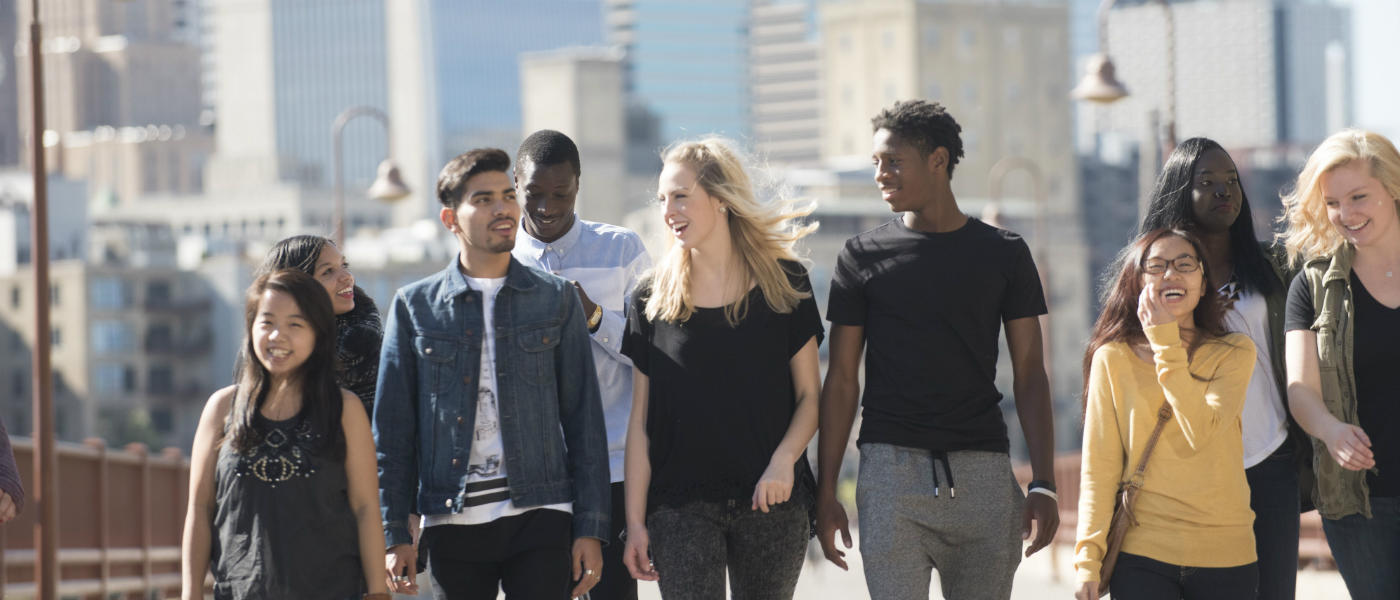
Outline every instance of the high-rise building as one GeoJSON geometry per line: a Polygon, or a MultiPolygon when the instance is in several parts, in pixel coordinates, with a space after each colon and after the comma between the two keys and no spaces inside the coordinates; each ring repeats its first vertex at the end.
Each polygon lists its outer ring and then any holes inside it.
{"type": "MultiPolygon", "coordinates": [[[[185,34],[174,0],[132,0],[118,3],[104,0],[52,0],[40,4],[43,27],[45,127],[62,135],[104,126],[197,125],[199,110],[199,50],[181,37],[185,34]]],[[[27,27],[19,27],[16,43],[20,131],[27,136],[31,115],[27,27]]],[[[30,2],[17,2],[20,24],[30,21],[30,2]]]]}
{"type": "Polygon", "coordinates": [[[16,78],[18,77],[16,62],[15,46],[17,42],[17,30],[20,26],[14,0],[0,0],[0,167],[18,164],[24,143],[20,133],[16,78]]]}
{"type": "Polygon", "coordinates": [[[1088,124],[1101,132],[1121,132],[1134,137],[1146,137],[1153,114],[1165,127],[1174,98],[1176,138],[1207,136],[1230,148],[1257,148],[1285,144],[1313,144],[1326,136],[1329,122],[1351,122],[1351,78],[1346,56],[1335,56],[1350,46],[1351,26],[1347,8],[1314,0],[1235,0],[1227,2],[1179,1],[1170,2],[1175,37],[1168,41],[1164,6],[1156,3],[1121,3],[1108,16],[1109,50],[1119,78],[1131,95],[1094,112],[1098,115],[1088,124]],[[1168,82],[1167,47],[1174,48],[1175,82],[1168,82]],[[1329,47],[1337,48],[1328,59],[1329,47]]]}
{"type": "MultiPolygon", "coordinates": [[[[332,184],[332,124],[346,108],[361,105],[388,110],[385,41],[385,0],[299,0],[293,3],[270,0],[214,0],[203,17],[212,23],[216,86],[215,109],[217,152],[207,182],[226,188],[279,182],[326,189],[332,184]]],[[[345,127],[343,140],[346,182],[353,187],[366,187],[374,179],[377,166],[386,156],[386,131],[369,119],[357,119],[345,127]]]]}
{"type": "Polygon", "coordinates": [[[603,15],[600,0],[522,0],[506,2],[491,0],[400,0],[386,14],[388,32],[389,100],[392,121],[394,154],[415,194],[395,208],[395,220],[402,225],[437,212],[438,205],[434,192],[437,174],[448,159],[474,147],[495,146],[513,152],[521,140],[519,54],[526,52],[603,43],[603,15]]]}
{"type": "Polygon", "coordinates": [[[539,129],[553,129],[568,135],[579,148],[582,170],[577,205],[578,211],[585,219],[609,223],[620,223],[627,209],[641,206],[646,192],[629,191],[625,178],[625,158],[626,135],[621,52],[615,48],[578,47],[522,54],[520,61],[522,138],[539,129]]]}
{"type": "Polygon", "coordinates": [[[750,101],[751,127],[754,150],[770,164],[814,166],[820,161],[820,120],[821,114],[820,49],[815,30],[815,7],[812,0],[767,0],[753,2],[749,31],[750,43],[750,101]]]}
{"type": "Polygon", "coordinates": [[[606,0],[609,42],[624,47],[627,64],[627,89],[630,99],[653,113],[659,121],[659,132],[662,143],[716,133],[748,144],[750,135],[749,44],[750,0],[712,0],[705,2],[677,2],[673,0],[606,0]]]}
{"type": "MultiPolygon", "coordinates": [[[[820,5],[822,56],[822,156],[828,164],[841,168],[869,165],[872,140],[871,117],[898,100],[925,99],[942,103],[962,127],[965,156],[956,167],[951,182],[963,211],[997,217],[999,225],[1026,236],[1048,290],[1047,352],[1061,435],[1077,430],[1077,398],[1080,388],[1080,355],[1090,327],[1093,284],[1088,268],[1088,251],[1084,242],[1070,120],[1068,15],[1064,3],[1007,3],[958,0],[927,2],[916,0],[855,0],[820,5]]],[[[869,183],[869,202],[879,202],[874,183],[869,183]]],[[[1008,374],[1011,366],[1004,358],[999,373],[1008,374]]]]}

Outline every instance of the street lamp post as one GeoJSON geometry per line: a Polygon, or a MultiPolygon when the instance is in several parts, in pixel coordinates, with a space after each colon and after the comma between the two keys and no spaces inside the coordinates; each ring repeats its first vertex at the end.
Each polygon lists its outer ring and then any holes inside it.
{"type": "MultiPolygon", "coordinates": [[[[1034,244],[1032,252],[1040,275],[1042,287],[1048,310],[1051,299],[1050,286],[1050,265],[1047,259],[1047,237],[1045,224],[1047,213],[1047,197],[1043,172],[1035,162],[1027,158],[1019,156],[1008,156],[1001,159],[990,168],[988,176],[989,207],[996,207],[1000,204],[1005,177],[1017,170],[1025,171],[1031,179],[1034,197],[1033,228],[1034,244]]],[[[1053,381],[1052,355],[1049,316],[1048,312],[1041,318],[1043,354],[1046,366],[1048,380],[1053,381]]],[[[991,212],[995,214],[997,209],[992,208],[991,212]]]]}
{"type": "Polygon", "coordinates": [[[42,600],[53,600],[56,596],[58,566],[57,561],[55,427],[52,399],[50,301],[47,207],[47,177],[44,148],[45,118],[42,63],[42,38],[38,0],[32,0],[29,30],[29,50],[31,69],[31,112],[32,120],[30,136],[34,192],[30,217],[31,239],[31,262],[34,274],[35,334],[32,365],[33,389],[33,435],[37,446],[34,455],[35,500],[39,510],[34,529],[36,597],[42,600]]]}
{"type": "MultiPolygon", "coordinates": [[[[1102,104],[1114,103],[1130,94],[1127,89],[1116,77],[1116,70],[1110,58],[1107,34],[1109,13],[1117,0],[1102,0],[1097,11],[1099,46],[1101,50],[1090,59],[1084,76],[1071,93],[1072,98],[1102,104]]],[[[1162,133],[1162,156],[1168,156],[1176,144],[1175,134],[1176,112],[1176,70],[1174,14],[1168,0],[1156,0],[1162,7],[1164,13],[1165,57],[1165,84],[1164,104],[1165,122],[1162,133]]],[[[1160,134],[1154,130],[1153,136],[1160,134]]]]}
{"type": "Polygon", "coordinates": [[[334,242],[344,252],[345,218],[345,211],[343,161],[343,130],[347,123],[357,117],[368,116],[375,118],[384,126],[386,133],[386,159],[379,165],[376,179],[367,191],[370,197],[385,201],[395,201],[411,195],[411,191],[402,180],[399,169],[390,156],[390,129],[388,116],[381,110],[367,106],[353,106],[345,110],[335,119],[332,129],[334,183],[334,242]]]}

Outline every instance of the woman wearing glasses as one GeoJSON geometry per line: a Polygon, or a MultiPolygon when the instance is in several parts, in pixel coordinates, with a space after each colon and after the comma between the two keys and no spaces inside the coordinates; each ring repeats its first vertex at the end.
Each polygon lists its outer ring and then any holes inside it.
{"type": "Polygon", "coordinates": [[[1257,565],[1248,489],[1242,464],[1241,413],[1256,354],[1249,336],[1226,331],[1220,297],[1207,288],[1209,267],[1202,263],[1203,246],[1194,235],[1183,230],[1159,229],[1141,235],[1128,252],[1098,319],[1085,356],[1085,416],[1076,556],[1078,599],[1098,599],[1100,572],[1119,483],[1132,477],[1161,413],[1169,415],[1146,465],[1134,511],[1137,523],[1128,529],[1110,587],[1114,598],[1234,599],[1255,597],[1257,582],[1257,565]]]}
{"type": "Polygon", "coordinates": [[[1201,240],[1210,274],[1204,283],[1224,300],[1224,326],[1230,331],[1248,335],[1258,350],[1243,409],[1243,465],[1250,491],[1250,507],[1255,513],[1254,529],[1259,568],[1259,600],[1293,600],[1296,592],[1300,503],[1299,496],[1299,452],[1294,450],[1306,441],[1300,432],[1291,437],[1284,380],[1284,321],[1288,273],[1281,245],[1261,244],[1255,235],[1253,216],[1234,161],[1217,142],[1199,137],[1184,141],[1170,155],[1156,183],[1141,231],[1175,227],[1192,232],[1201,240]]]}

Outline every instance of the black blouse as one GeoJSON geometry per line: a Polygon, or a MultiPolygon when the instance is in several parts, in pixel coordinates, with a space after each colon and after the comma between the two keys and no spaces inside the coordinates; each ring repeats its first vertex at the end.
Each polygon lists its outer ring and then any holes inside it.
{"type": "MultiPolygon", "coordinates": [[[[641,282],[633,295],[622,350],[649,379],[647,429],[651,470],[648,509],[695,500],[743,502],[746,507],[757,483],[789,427],[797,403],[789,361],[814,336],[820,345],[824,332],[806,270],[797,262],[783,261],[793,286],[808,294],[789,314],[772,311],[757,286],[749,292],[747,313],[737,326],[728,325],[722,308],[698,308],[686,322],[648,321],[644,309],[651,292],[649,281],[641,282]]],[[[805,454],[795,465],[794,499],[810,502],[815,483],[805,454]]]]}

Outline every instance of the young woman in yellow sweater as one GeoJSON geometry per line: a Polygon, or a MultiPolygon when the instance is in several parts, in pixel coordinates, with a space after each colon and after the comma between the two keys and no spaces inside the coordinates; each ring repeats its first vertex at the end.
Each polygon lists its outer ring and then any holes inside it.
{"type": "Polygon", "coordinates": [[[1078,599],[1098,599],[1100,569],[1119,483],[1131,476],[1142,455],[1164,402],[1172,412],[1148,461],[1134,510],[1138,523],[1128,530],[1110,587],[1113,598],[1190,600],[1254,598],[1257,586],[1257,566],[1248,488],[1243,467],[1241,413],[1255,358],[1255,347],[1246,335],[1226,332],[1220,298],[1208,290],[1202,245],[1191,233],[1161,228],[1142,235],[1129,251],[1097,323],[1085,356],[1086,404],[1076,556],[1078,599]]]}

